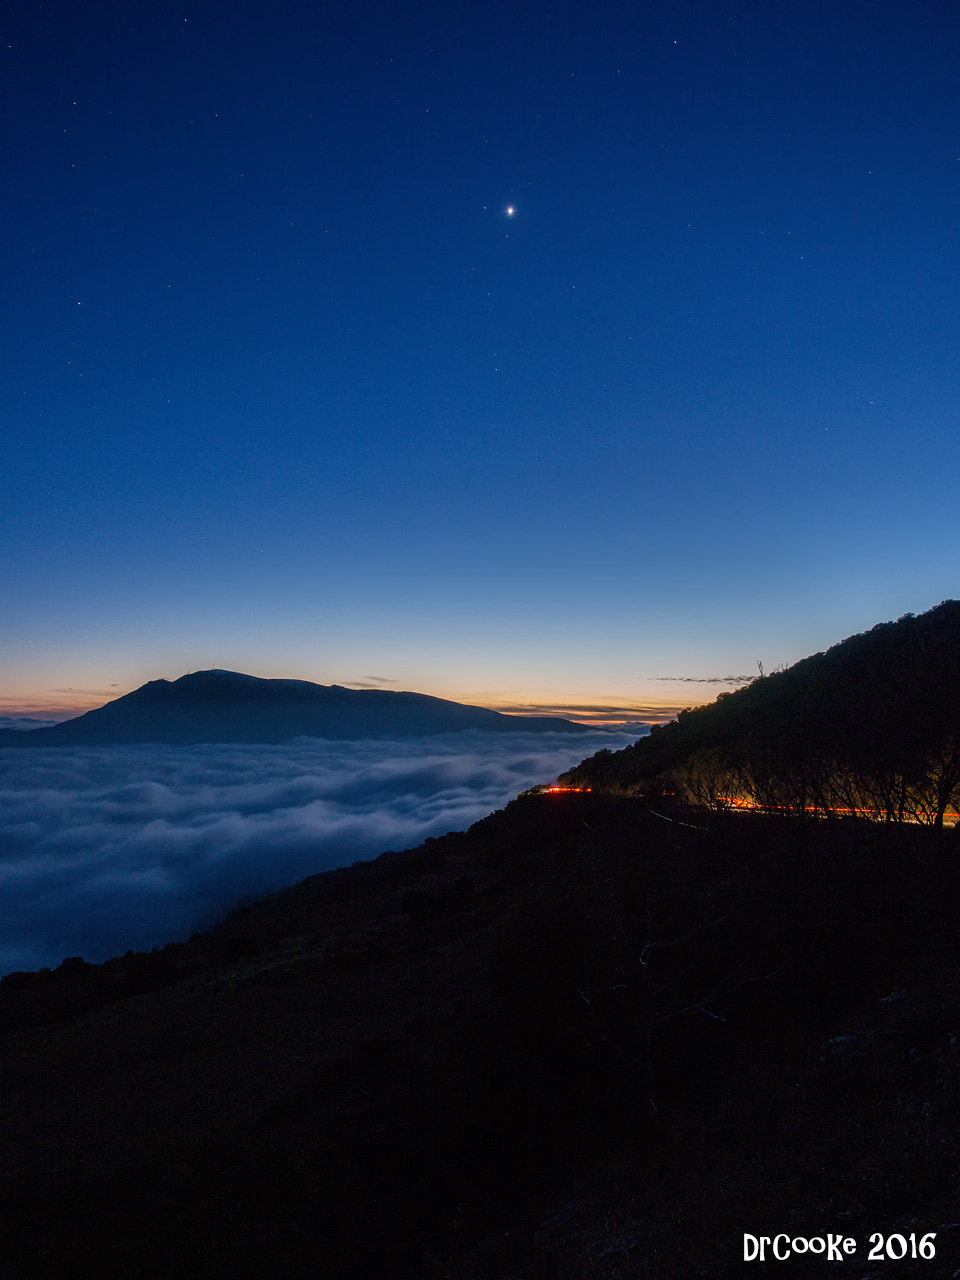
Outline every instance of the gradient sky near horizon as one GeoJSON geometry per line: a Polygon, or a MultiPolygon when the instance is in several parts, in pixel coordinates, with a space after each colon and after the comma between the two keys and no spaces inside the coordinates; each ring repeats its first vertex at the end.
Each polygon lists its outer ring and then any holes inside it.
{"type": "Polygon", "coordinates": [[[386,3],[8,0],[0,25],[2,557],[0,713],[64,714],[97,705],[150,679],[214,665],[261,675],[410,689],[506,708],[613,706],[630,714],[705,701],[741,677],[793,661],[875,624],[957,595],[960,516],[955,470],[960,384],[960,14],[952,0],[818,0],[386,3]]]}

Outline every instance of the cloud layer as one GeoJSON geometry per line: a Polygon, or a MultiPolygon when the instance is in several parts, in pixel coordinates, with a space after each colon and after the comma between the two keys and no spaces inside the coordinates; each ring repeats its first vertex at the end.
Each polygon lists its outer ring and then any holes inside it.
{"type": "Polygon", "coordinates": [[[241,899],[267,892],[317,872],[420,843],[424,838],[463,828],[508,802],[522,789],[553,778],[602,746],[617,748],[633,738],[607,732],[571,739],[566,734],[486,734],[472,732],[397,742],[329,742],[304,739],[281,745],[0,750],[0,898],[4,903],[0,936],[0,973],[57,964],[69,954],[97,962],[127,950],[163,945],[212,924],[241,899]]]}

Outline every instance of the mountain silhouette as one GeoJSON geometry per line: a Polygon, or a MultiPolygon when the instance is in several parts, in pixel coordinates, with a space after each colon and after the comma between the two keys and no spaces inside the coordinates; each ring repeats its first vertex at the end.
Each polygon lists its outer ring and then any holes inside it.
{"type": "MultiPolygon", "coordinates": [[[[960,601],[879,626],[668,724],[625,752],[597,754],[570,774],[575,790],[534,788],[469,829],[319,875],[241,906],[207,933],[94,965],[72,955],[55,968],[0,979],[0,1276],[20,1280],[298,1277],[340,1280],[588,1277],[629,1280],[749,1274],[735,1260],[755,1232],[800,1220],[866,1251],[884,1222],[890,1259],[914,1245],[930,1276],[956,1274],[958,1004],[960,830],[939,821],[930,786],[956,804],[960,671],[960,601]],[[736,811],[723,802],[729,782],[769,802],[736,811]]],[[[151,684],[59,729],[160,734],[230,723],[289,729],[308,706],[343,728],[345,708],[387,708],[382,724],[530,724],[415,694],[371,693],[207,672],[151,684]]],[[[780,1275],[821,1279],[823,1259],[797,1259],[780,1275]]]]}
{"type": "Polygon", "coordinates": [[[267,679],[216,669],[190,673],[174,681],[154,680],[103,706],[57,725],[32,731],[0,730],[0,746],[31,747],[157,743],[180,745],[221,742],[279,743],[302,736],[344,740],[401,738],[474,730],[498,732],[588,732],[585,726],[557,717],[514,716],[417,693],[381,690],[356,690],[293,679],[267,679]]]}

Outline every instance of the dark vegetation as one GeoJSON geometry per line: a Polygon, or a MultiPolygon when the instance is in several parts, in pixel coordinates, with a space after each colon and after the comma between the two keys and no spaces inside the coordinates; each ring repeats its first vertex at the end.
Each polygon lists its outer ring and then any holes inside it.
{"type": "MultiPolygon", "coordinates": [[[[666,795],[684,757],[670,748],[628,776],[640,748],[584,764],[594,792],[526,795],[466,832],[312,879],[243,910],[191,942],[94,966],[72,959],[53,972],[11,975],[0,983],[0,1275],[7,1280],[143,1277],[319,1277],[323,1280],[664,1280],[766,1274],[822,1278],[828,1265],[815,1256],[764,1266],[742,1262],[742,1233],[855,1236],[860,1248],[838,1274],[952,1276],[960,1269],[960,1008],[958,1004],[960,833],[933,823],[819,820],[787,811],[739,813],[666,795]],[[869,1235],[937,1231],[935,1261],[868,1264],[869,1235]]],[[[654,734],[657,752],[690,731],[691,712],[679,730],[654,734]]],[[[745,690],[786,688],[779,674],[745,690]]]]}
{"type": "Polygon", "coordinates": [[[677,721],[656,727],[649,737],[619,753],[601,752],[565,775],[561,781],[650,797],[679,796],[698,804],[721,809],[741,799],[771,810],[834,817],[856,812],[887,822],[919,822],[942,828],[946,814],[955,817],[960,791],[960,601],[947,601],[926,613],[878,626],[733,693],[721,694],[714,704],[681,713],[677,721]]]}

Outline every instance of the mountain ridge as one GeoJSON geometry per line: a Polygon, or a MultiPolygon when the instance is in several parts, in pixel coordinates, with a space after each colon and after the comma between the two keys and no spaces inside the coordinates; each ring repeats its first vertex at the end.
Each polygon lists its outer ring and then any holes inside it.
{"type": "Polygon", "coordinates": [[[32,730],[0,730],[0,746],[25,747],[163,743],[174,745],[227,742],[279,743],[301,737],[347,740],[410,737],[467,731],[586,733],[589,728],[558,717],[512,715],[415,692],[384,690],[358,690],[294,679],[270,679],[219,669],[189,673],[173,681],[155,679],[108,703],[58,725],[32,730]]]}

